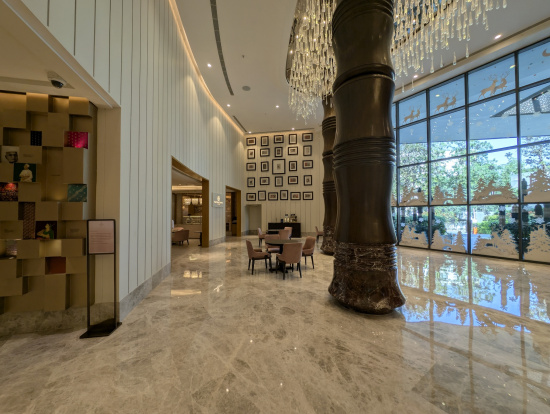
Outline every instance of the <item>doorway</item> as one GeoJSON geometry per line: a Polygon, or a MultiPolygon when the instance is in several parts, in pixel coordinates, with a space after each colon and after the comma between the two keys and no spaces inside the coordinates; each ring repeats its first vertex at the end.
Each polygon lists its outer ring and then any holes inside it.
{"type": "Polygon", "coordinates": [[[242,233],[241,220],[241,190],[226,186],[225,224],[226,228],[226,236],[241,237],[242,233]]]}

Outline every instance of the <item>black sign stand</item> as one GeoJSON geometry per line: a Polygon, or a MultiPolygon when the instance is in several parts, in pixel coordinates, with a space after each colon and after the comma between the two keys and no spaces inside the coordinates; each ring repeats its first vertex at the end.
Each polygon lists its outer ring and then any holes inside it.
{"type": "Polygon", "coordinates": [[[116,223],[114,219],[99,219],[97,220],[88,220],[87,223],[87,287],[87,331],[79,337],[82,339],[108,336],[122,324],[117,319],[117,306],[116,265],[117,261],[116,256],[116,223]],[[92,289],[91,285],[90,268],[90,256],[103,255],[105,254],[113,254],[113,260],[114,264],[113,269],[114,290],[113,307],[113,317],[94,325],[91,325],[91,293],[92,289]],[[90,223],[92,223],[92,233],[90,233],[90,223]],[[100,227],[104,227],[103,231],[100,227]]]}

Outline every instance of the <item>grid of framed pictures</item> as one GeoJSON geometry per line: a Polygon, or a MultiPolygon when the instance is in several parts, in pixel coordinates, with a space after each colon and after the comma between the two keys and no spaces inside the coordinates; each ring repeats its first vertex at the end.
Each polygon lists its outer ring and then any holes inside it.
{"type": "Polygon", "coordinates": [[[248,137],[246,140],[246,144],[247,146],[251,146],[256,145],[256,137],[248,137]]]}
{"type": "Polygon", "coordinates": [[[283,148],[281,147],[275,147],[275,152],[274,156],[277,157],[283,157],[283,148]]]}
{"type": "Polygon", "coordinates": [[[303,133],[302,136],[302,141],[304,142],[313,141],[313,134],[311,133],[303,133]]]}
{"type": "Polygon", "coordinates": [[[312,175],[304,175],[304,186],[312,186],[312,175]]]}
{"type": "Polygon", "coordinates": [[[273,159],[272,162],[272,173],[273,175],[278,174],[284,174],[286,173],[285,166],[286,164],[284,159],[273,159]]]}
{"type": "Polygon", "coordinates": [[[260,185],[269,185],[270,183],[270,177],[260,177],[260,185]]]}
{"type": "Polygon", "coordinates": [[[256,201],[256,193],[247,193],[246,196],[246,200],[249,201],[256,201]]]}
{"type": "Polygon", "coordinates": [[[270,155],[270,149],[268,148],[261,148],[260,151],[260,157],[269,157],[270,155]]]}
{"type": "Polygon", "coordinates": [[[297,144],[297,134],[289,134],[289,145],[293,145],[297,144]]]}
{"type": "Polygon", "coordinates": [[[312,169],[313,167],[313,160],[303,160],[302,163],[302,168],[305,169],[312,169]]]}
{"type": "Polygon", "coordinates": [[[278,198],[279,194],[278,192],[269,192],[268,195],[268,200],[271,201],[278,201],[279,197],[278,198]]]}
{"type": "Polygon", "coordinates": [[[283,177],[281,176],[276,176],[275,179],[275,187],[282,187],[283,185],[283,177]]]}
{"type": "Polygon", "coordinates": [[[261,136],[261,146],[269,146],[269,136],[261,136]]]}
{"type": "Polygon", "coordinates": [[[255,187],[255,177],[248,177],[247,180],[247,187],[255,187]]]}
{"type": "Polygon", "coordinates": [[[258,191],[258,201],[266,201],[266,191],[264,190],[260,190],[262,191],[258,191]]]}
{"type": "MultiPolygon", "coordinates": [[[[261,172],[269,172],[269,162],[267,161],[262,161],[261,164],[261,172]]],[[[255,167],[254,170],[252,171],[255,171],[255,167]]]]}
{"type": "Polygon", "coordinates": [[[298,176],[289,176],[288,179],[288,184],[291,185],[297,185],[298,183],[298,176]]]}
{"type": "Polygon", "coordinates": [[[274,143],[278,144],[281,143],[281,144],[284,143],[284,135],[275,135],[274,138],[274,143]]]}
{"type": "Polygon", "coordinates": [[[288,190],[280,190],[280,200],[288,200],[288,190]]]}
{"type": "Polygon", "coordinates": [[[298,155],[298,147],[296,146],[291,146],[289,147],[288,148],[288,155],[291,156],[298,155]]]}
{"type": "Polygon", "coordinates": [[[297,171],[298,166],[297,168],[298,162],[296,161],[289,161],[289,171],[297,171]]]}
{"type": "Polygon", "coordinates": [[[255,149],[248,149],[247,152],[247,158],[250,159],[255,159],[255,149]]]}
{"type": "Polygon", "coordinates": [[[256,171],[256,164],[255,162],[253,163],[247,163],[246,166],[246,170],[249,171],[256,171]]]}
{"type": "Polygon", "coordinates": [[[303,200],[313,200],[313,192],[309,191],[310,192],[303,192],[303,200]]]}
{"type": "Polygon", "coordinates": [[[304,145],[303,148],[303,156],[312,156],[312,145],[304,145]]]}

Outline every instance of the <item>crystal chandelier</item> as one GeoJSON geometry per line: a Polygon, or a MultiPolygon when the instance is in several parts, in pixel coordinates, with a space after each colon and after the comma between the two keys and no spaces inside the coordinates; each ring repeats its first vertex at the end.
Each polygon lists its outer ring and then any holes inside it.
{"type": "Polygon", "coordinates": [[[336,6],[334,0],[299,0],[297,5],[294,24],[289,47],[290,69],[287,77],[289,85],[289,105],[292,111],[306,120],[310,117],[314,116],[321,100],[331,94],[336,71],[334,55],[332,45],[332,16],[336,6]]]}
{"type": "MultiPolygon", "coordinates": [[[[394,67],[397,76],[408,75],[409,70],[424,73],[424,61],[428,60],[430,67],[430,73],[434,73],[434,52],[441,50],[449,50],[449,40],[455,38],[466,41],[466,57],[469,57],[468,43],[470,39],[470,28],[475,22],[476,26],[481,23],[488,31],[488,12],[493,10],[507,7],[507,0],[395,0],[394,7],[394,20],[395,24],[394,37],[394,46],[392,52],[394,67]]],[[[439,66],[443,68],[443,59],[441,55],[439,66]]],[[[456,51],[452,63],[456,65],[456,51]]]]}

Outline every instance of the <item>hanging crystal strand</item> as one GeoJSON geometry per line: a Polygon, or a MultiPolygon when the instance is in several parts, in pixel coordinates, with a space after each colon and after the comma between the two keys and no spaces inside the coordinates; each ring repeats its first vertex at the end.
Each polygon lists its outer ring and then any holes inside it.
{"type": "Polygon", "coordinates": [[[469,50],[468,43],[466,43],[466,58],[469,58],[469,50]]]}
{"type": "Polygon", "coordinates": [[[433,55],[431,58],[431,66],[430,73],[434,73],[434,66],[433,55]]]}
{"type": "Polygon", "coordinates": [[[456,56],[456,52],[454,52],[453,62],[453,66],[454,64],[456,67],[457,61],[456,56]]]}

